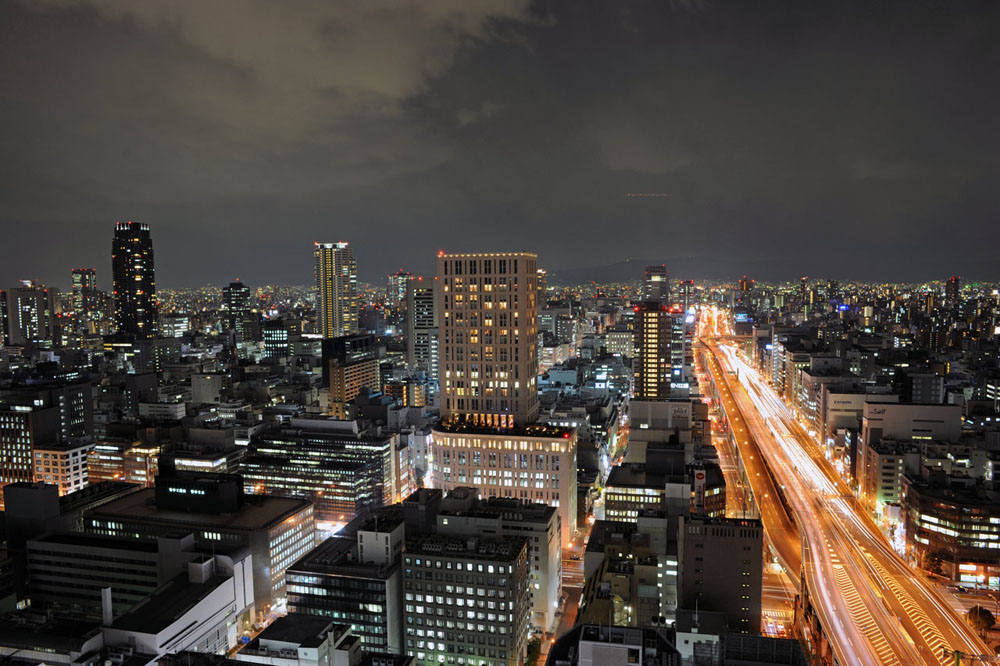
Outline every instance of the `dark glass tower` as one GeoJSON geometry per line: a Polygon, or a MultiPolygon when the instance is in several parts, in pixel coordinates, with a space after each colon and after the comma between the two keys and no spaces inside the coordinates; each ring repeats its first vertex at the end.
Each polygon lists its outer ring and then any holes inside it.
{"type": "Polygon", "coordinates": [[[251,306],[251,290],[244,284],[238,280],[223,289],[223,306],[225,310],[226,325],[228,329],[236,329],[242,340],[255,339],[249,329],[254,328],[251,321],[254,315],[251,306]]]}
{"type": "Polygon", "coordinates": [[[112,254],[113,264],[113,292],[115,311],[115,321],[118,334],[138,339],[157,337],[158,327],[153,247],[148,225],[130,221],[116,223],[112,254]]]}

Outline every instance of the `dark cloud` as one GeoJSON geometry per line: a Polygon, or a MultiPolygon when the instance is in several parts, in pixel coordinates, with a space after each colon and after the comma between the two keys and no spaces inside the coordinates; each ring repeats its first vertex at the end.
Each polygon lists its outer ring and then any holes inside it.
{"type": "Polygon", "coordinates": [[[398,267],[427,272],[436,249],[522,248],[536,250],[554,271],[641,258],[668,261],[675,275],[722,277],[752,270],[772,279],[808,272],[841,277],[918,278],[961,272],[995,279],[997,189],[1000,47],[1000,8],[989,2],[619,2],[460,0],[441,2],[142,2],[96,0],[71,3],[4,3],[0,10],[0,215],[4,241],[0,285],[30,276],[65,285],[71,265],[96,265],[106,286],[112,221],[128,217],[153,224],[160,285],[193,285],[239,277],[252,282],[309,282],[313,240],[351,240],[364,278],[374,280],[398,267]],[[626,197],[639,191],[668,197],[626,197]]]}

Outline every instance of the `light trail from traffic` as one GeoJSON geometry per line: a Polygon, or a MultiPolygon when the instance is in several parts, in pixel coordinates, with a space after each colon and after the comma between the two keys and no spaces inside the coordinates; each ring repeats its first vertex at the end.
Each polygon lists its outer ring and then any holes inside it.
{"type": "MultiPolygon", "coordinates": [[[[732,425],[747,431],[733,433],[742,450],[760,450],[769,472],[780,486],[801,538],[803,574],[811,599],[840,664],[952,664],[954,659],[945,657],[945,649],[980,655],[990,652],[978,637],[947,605],[923,578],[907,567],[783,403],[733,348],[706,338],[708,370],[713,376],[732,425]]],[[[724,333],[715,314],[707,329],[716,334],[724,333]]],[[[763,515],[775,499],[757,497],[763,515]]],[[[779,552],[787,535],[777,538],[779,552]]]]}

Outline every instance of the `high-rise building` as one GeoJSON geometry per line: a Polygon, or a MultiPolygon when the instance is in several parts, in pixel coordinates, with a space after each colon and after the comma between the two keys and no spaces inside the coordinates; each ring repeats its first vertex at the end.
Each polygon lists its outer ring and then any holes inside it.
{"type": "Polygon", "coordinates": [[[329,389],[329,413],[341,419],[348,418],[349,405],[354,401],[363,388],[377,390],[381,388],[378,352],[375,337],[370,335],[350,335],[324,340],[322,347],[322,366],[324,383],[329,389]]]}
{"type": "Polygon", "coordinates": [[[413,277],[411,273],[399,269],[397,272],[388,276],[388,302],[392,307],[397,309],[405,307],[405,303],[407,286],[413,277]]]}
{"type": "Polygon", "coordinates": [[[669,272],[664,265],[650,265],[645,268],[644,275],[642,301],[665,303],[669,300],[669,272]]]}
{"type": "Polygon", "coordinates": [[[436,381],[439,375],[438,318],[439,303],[435,280],[424,280],[422,276],[409,279],[406,288],[406,306],[407,316],[406,320],[407,362],[416,369],[423,370],[436,381]]]}
{"type": "Polygon", "coordinates": [[[754,284],[754,280],[750,279],[745,274],[739,281],[738,287],[740,292],[748,292],[752,290],[754,284]]]}
{"type": "Polygon", "coordinates": [[[538,291],[537,304],[538,309],[541,310],[545,305],[547,301],[547,270],[540,268],[537,271],[537,287],[538,291]]]}
{"type": "Polygon", "coordinates": [[[536,424],[539,411],[536,383],[538,368],[537,343],[537,256],[526,252],[449,254],[438,253],[438,288],[441,340],[440,383],[442,421],[433,429],[434,451],[428,484],[446,491],[473,484],[482,497],[507,497],[549,504],[558,508],[564,544],[575,533],[577,516],[576,429],[536,424]]]}
{"type": "Polygon", "coordinates": [[[946,301],[952,305],[958,305],[961,301],[961,276],[951,276],[947,282],[946,287],[946,301]]]}
{"type": "Polygon", "coordinates": [[[235,330],[243,341],[260,339],[261,328],[260,323],[260,313],[253,308],[251,290],[242,281],[236,280],[223,289],[223,308],[225,312],[226,325],[228,329],[235,330]]]}
{"type": "Polygon", "coordinates": [[[318,324],[317,329],[323,338],[331,338],[358,333],[358,304],[357,271],[353,250],[346,241],[335,243],[315,243],[315,251],[316,308],[318,315],[318,324]]]}
{"type": "Polygon", "coordinates": [[[92,268],[72,269],[71,278],[72,302],[74,314],[78,316],[90,313],[96,306],[97,292],[96,269],[92,268]]]}
{"type": "Polygon", "coordinates": [[[646,301],[633,307],[635,314],[633,337],[634,341],[633,374],[634,378],[633,397],[637,400],[664,400],[670,398],[673,363],[673,352],[671,344],[673,328],[673,318],[665,305],[655,301],[646,301]]]}
{"type": "Polygon", "coordinates": [[[152,338],[157,336],[158,325],[153,245],[148,224],[129,222],[116,222],[112,251],[113,271],[113,292],[116,328],[119,335],[135,338],[152,338]]]}
{"type": "Polygon", "coordinates": [[[58,342],[61,333],[59,322],[61,314],[61,306],[58,289],[48,288],[34,280],[22,280],[20,286],[7,290],[7,336],[11,345],[22,345],[34,341],[58,342]]]}
{"type": "Polygon", "coordinates": [[[8,292],[5,290],[0,290],[0,346],[10,345],[10,342],[8,324],[9,317],[8,312],[8,292]]]}
{"type": "Polygon", "coordinates": [[[438,278],[439,302],[442,306],[440,387],[442,392],[441,409],[443,421],[464,420],[484,425],[502,427],[531,424],[537,420],[539,410],[536,384],[538,367],[537,346],[537,255],[527,252],[451,254],[438,254],[438,278]]]}

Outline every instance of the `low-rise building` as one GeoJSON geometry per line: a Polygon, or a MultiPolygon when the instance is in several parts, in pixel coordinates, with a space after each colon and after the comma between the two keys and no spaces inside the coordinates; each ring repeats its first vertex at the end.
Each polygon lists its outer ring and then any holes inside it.
{"type": "Polygon", "coordinates": [[[89,532],[110,535],[132,535],[136,538],[153,538],[175,533],[180,530],[193,532],[196,543],[210,546],[214,543],[249,546],[253,557],[254,595],[257,613],[267,615],[274,602],[285,595],[285,569],[313,547],[315,531],[312,504],[306,500],[268,496],[243,496],[243,479],[236,475],[178,473],[172,476],[158,477],[156,487],[142,490],[104,504],[88,512],[85,517],[85,529],[89,532]]]}

